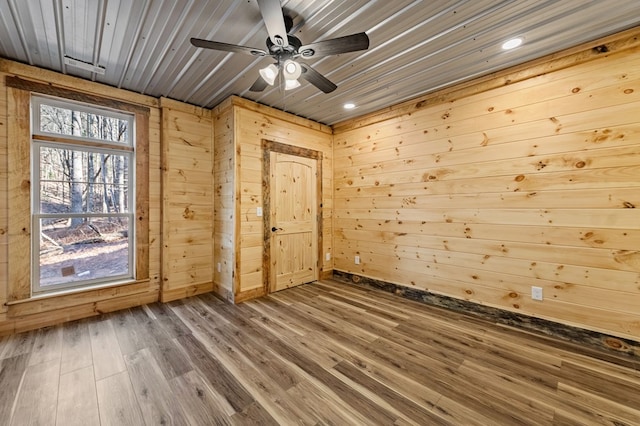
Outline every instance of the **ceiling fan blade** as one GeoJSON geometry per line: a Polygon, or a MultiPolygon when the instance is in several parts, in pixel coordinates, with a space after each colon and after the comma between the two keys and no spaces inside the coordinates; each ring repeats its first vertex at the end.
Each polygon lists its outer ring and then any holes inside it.
{"type": "Polygon", "coordinates": [[[288,38],[280,0],[258,0],[258,4],[270,39],[275,45],[284,47],[288,46],[288,38]]]}
{"type": "Polygon", "coordinates": [[[342,37],[321,41],[301,46],[298,50],[303,58],[318,57],[332,55],[368,49],[369,45],[369,39],[366,33],[363,32],[342,37]]]}
{"type": "Polygon", "coordinates": [[[335,90],[337,87],[336,85],[314,69],[307,64],[301,63],[302,71],[301,77],[309,82],[325,93],[329,93],[335,90]]]}
{"type": "Polygon", "coordinates": [[[262,77],[263,76],[259,76],[258,78],[249,89],[250,91],[255,92],[261,92],[267,88],[268,84],[262,77]]]}
{"type": "Polygon", "coordinates": [[[212,49],[220,51],[248,54],[254,56],[264,56],[268,54],[265,51],[260,49],[244,46],[231,44],[220,42],[206,40],[195,38],[190,39],[191,44],[197,47],[204,48],[212,49]]]}

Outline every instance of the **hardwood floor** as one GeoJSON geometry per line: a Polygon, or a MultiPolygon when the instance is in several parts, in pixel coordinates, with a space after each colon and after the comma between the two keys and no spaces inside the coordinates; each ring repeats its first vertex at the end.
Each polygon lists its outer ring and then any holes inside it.
{"type": "Polygon", "coordinates": [[[469,317],[405,300],[373,290],[327,281],[295,288],[233,307],[208,294],[164,305],[155,304],[0,339],[0,423],[15,425],[135,425],[170,424],[223,425],[248,424],[421,425],[542,425],[640,425],[640,372],[636,368],[618,365],[571,350],[571,344],[554,344],[551,339],[502,327],[469,317]]]}

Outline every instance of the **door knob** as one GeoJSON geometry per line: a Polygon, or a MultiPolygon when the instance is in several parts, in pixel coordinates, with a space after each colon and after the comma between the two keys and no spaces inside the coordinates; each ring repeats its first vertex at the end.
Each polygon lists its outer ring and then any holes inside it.
{"type": "Polygon", "coordinates": [[[274,232],[279,231],[277,230],[282,230],[282,228],[278,228],[274,226],[274,227],[271,228],[271,231],[274,232]]]}

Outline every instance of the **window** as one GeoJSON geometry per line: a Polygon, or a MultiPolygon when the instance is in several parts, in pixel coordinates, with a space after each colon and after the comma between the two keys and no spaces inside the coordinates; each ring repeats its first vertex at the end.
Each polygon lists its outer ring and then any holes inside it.
{"type": "Polygon", "coordinates": [[[32,101],[31,199],[32,223],[32,293],[40,293],[73,287],[84,287],[129,281],[135,278],[135,166],[134,115],[122,112],[54,98],[33,96],[32,101]]]}

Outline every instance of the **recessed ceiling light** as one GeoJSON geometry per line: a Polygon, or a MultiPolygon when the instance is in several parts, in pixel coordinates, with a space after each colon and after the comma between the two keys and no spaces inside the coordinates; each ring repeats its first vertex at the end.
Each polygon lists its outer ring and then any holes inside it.
{"type": "Polygon", "coordinates": [[[355,108],[355,104],[353,103],[346,103],[343,105],[344,109],[351,109],[355,108]]]}
{"type": "Polygon", "coordinates": [[[517,47],[521,45],[523,41],[523,39],[519,37],[508,40],[502,44],[502,49],[507,50],[509,50],[517,47]]]}

